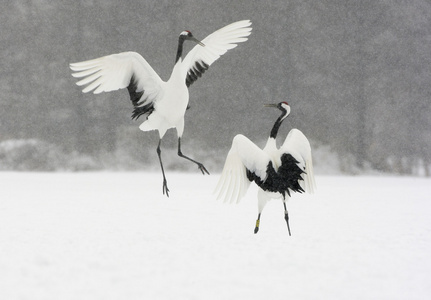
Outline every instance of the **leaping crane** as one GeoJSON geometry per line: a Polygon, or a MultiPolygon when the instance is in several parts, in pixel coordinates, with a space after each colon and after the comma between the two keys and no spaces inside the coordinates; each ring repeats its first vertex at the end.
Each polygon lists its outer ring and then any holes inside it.
{"type": "Polygon", "coordinates": [[[184,115],[188,107],[189,97],[188,87],[200,77],[218,58],[229,50],[235,48],[238,43],[246,41],[251,33],[250,20],[243,20],[226,26],[214,32],[201,41],[197,40],[190,31],[182,31],[179,37],[175,63],[172,73],[168,81],[162,81],[159,76],[142,56],[135,52],[125,52],[106,56],[86,61],[70,64],[70,68],[75,72],[71,76],[82,79],[76,83],[80,86],[88,85],[83,89],[84,94],[91,91],[95,94],[127,88],[134,108],[131,119],[137,119],[142,116],[146,119],[139,127],[142,131],[159,130],[159,142],[157,148],[157,152],[163,176],[163,193],[169,197],[169,191],[161,157],[161,141],[167,130],[171,128],[176,128],[178,137],[178,155],[196,164],[203,175],[209,173],[202,163],[196,161],[184,155],[181,150],[181,139],[184,129],[184,115]],[[187,39],[198,44],[182,60],[183,44],[187,39]]]}
{"type": "Polygon", "coordinates": [[[276,137],[280,126],[284,120],[290,113],[290,106],[287,102],[265,105],[267,107],[276,107],[283,112],[273,126],[263,151],[246,137],[240,134],[236,135],[233,140],[231,149],[228,153],[223,170],[215,191],[218,199],[222,199],[226,202],[238,202],[244,197],[251,182],[255,182],[259,186],[258,195],[258,213],[254,233],[258,233],[261,214],[267,202],[273,198],[283,199],[285,219],[290,236],[289,218],[286,203],[292,192],[304,192],[313,193],[316,186],[313,171],[311,148],[308,140],[300,130],[296,129],[291,130],[280,148],[276,147],[276,137]]]}

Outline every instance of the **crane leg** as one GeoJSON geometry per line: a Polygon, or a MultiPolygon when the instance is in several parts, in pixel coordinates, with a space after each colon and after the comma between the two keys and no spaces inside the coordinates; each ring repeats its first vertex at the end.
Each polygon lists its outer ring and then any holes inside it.
{"type": "Polygon", "coordinates": [[[291,233],[289,223],[289,219],[288,212],[287,210],[285,201],[283,201],[284,208],[285,212],[285,218],[288,230],[289,236],[291,236],[291,233]]]}
{"type": "Polygon", "coordinates": [[[157,151],[158,156],[162,172],[163,176],[163,193],[164,195],[166,192],[166,196],[169,197],[169,190],[167,186],[167,181],[165,176],[164,169],[161,157],[161,151],[160,147],[161,143],[161,139],[160,139],[158,144],[157,151]]]}
{"type": "Polygon", "coordinates": [[[261,213],[258,214],[258,219],[256,221],[256,225],[254,231],[255,235],[259,230],[260,220],[261,213]]]}
{"type": "Polygon", "coordinates": [[[209,175],[209,173],[202,163],[196,161],[182,154],[181,149],[181,138],[178,138],[178,154],[179,156],[188,160],[198,165],[199,170],[205,175],[205,173],[209,175]]]}

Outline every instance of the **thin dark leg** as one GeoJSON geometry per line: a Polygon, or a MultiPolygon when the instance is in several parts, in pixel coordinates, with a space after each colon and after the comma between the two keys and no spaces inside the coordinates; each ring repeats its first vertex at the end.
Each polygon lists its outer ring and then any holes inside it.
{"type": "Polygon", "coordinates": [[[255,235],[259,230],[260,220],[261,213],[258,214],[258,219],[256,221],[256,225],[254,231],[255,235]]]}
{"type": "Polygon", "coordinates": [[[181,149],[181,138],[178,138],[178,154],[179,156],[197,164],[199,169],[201,170],[202,174],[203,174],[207,173],[209,176],[209,172],[206,169],[203,164],[192,159],[182,154],[181,149]]]}
{"type": "Polygon", "coordinates": [[[284,202],[283,202],[285,213],[285,218],[288,230],[289,236],[291,236],[291,233],[289,223],[289,219],[288,212],[286,207],[286,203],[284,202]]]}
{"type": "Polygon", "coordinates": [[[167,181],[165,175],[163,166],[161,156],[161,151],[160,147],[161,143],[161,139],[160,138],[157,149],[157,153],[158,155],[161,168],[163,176],[163,194],[167,193],[166,194],[168,198],[169,196],[169,190],[167,186],[167,181]]]}

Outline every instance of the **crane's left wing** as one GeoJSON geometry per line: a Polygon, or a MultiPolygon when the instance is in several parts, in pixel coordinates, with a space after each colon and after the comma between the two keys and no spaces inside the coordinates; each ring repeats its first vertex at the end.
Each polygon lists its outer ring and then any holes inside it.
{"type": "Polygon", "coordinates": [[[153,103],[161,93],[164,83],[158,75],[143,57],[139,54],[135,52],[121,52],[123,53],[114,54],[86,61],[70,64],[70,68],[75,72],[72,76],[81,79],[77,83],[78,86],[86,86],[83,90],[84,94],[91,91],[95,94],[103,92],[108,92],[120,89],[127,88],[132,102],[135,108],[132,118],[137,118],[153,107],[153,103]]]}
{"type": "Polygon", "coordinates": [[[226,26],[216,31],[209,35],[201,41],[206,45],[204,47],[197,45],[188,53],[181,64],[182,74],[186,79],[186,84],[188,87],[201,76],[209,67],[213,63],[222,55],[226,53],[227,51],[236,47],[238,43],[247,41],[252,29],[250,26],[251,22],[248,20],[242,20],[244,21],[239,21],[226,26]]]}
{"type": "Polygon", "coordinates": [[[282,176],[283,171],[286,174],[291,173],[287,177],[299,177],[303,179],[298,181],[303,190],[308,193],[312,193],[315,191],[316,187],[314,176],[310,143],[303,133],[297,129],[292,129],[289,133],[280,149],[280,155],[282,164],[278,170],[279,175],[282,176]],[[296,174],[292,174],[292,172],[296,172],[296,174]]]}
{"type": "Polygon", "coordinates": [[[215,191],[218,200],[223,199],[224,202],[237,203],[243,198],[247,191],[250,184],[250,181],[247,176],[247,171],[255,173],[263,182],[266,178],[266,172],[270,157],[246,137],[239,134],[234,137],[231,148],[227,156],[223,170],[215,191]]]}

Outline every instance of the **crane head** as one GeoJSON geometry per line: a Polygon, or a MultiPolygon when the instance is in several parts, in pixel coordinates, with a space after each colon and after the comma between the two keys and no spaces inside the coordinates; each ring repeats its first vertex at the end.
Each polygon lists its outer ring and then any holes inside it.
{"type": "Polygon", "coordinates": [[[283,112],[283,118],[287,117],[290,113],[290,107],[288,103],[284,101],[276,104],[265,104],[264,107],[275,107],[279,109],[283,112]]]}
{"type": "Polygon", "coordinates": [[[289,109],[290,111],[290,107],[288,103],[284,101],[285,102],[281,102],[276,104],[265,104],[264,107],[275,107],[281,110],[287,110],[289,109]]]}
{"type": "Polygon", "coordinates": [[[181,31],[180,38],[181,38],[185,40],[190,40],[195,42],[201,46],[203,47],[206,45],[204,44],[200,41],[195,38],[190,31],[186,30],[182,32],[181,31]]]}

